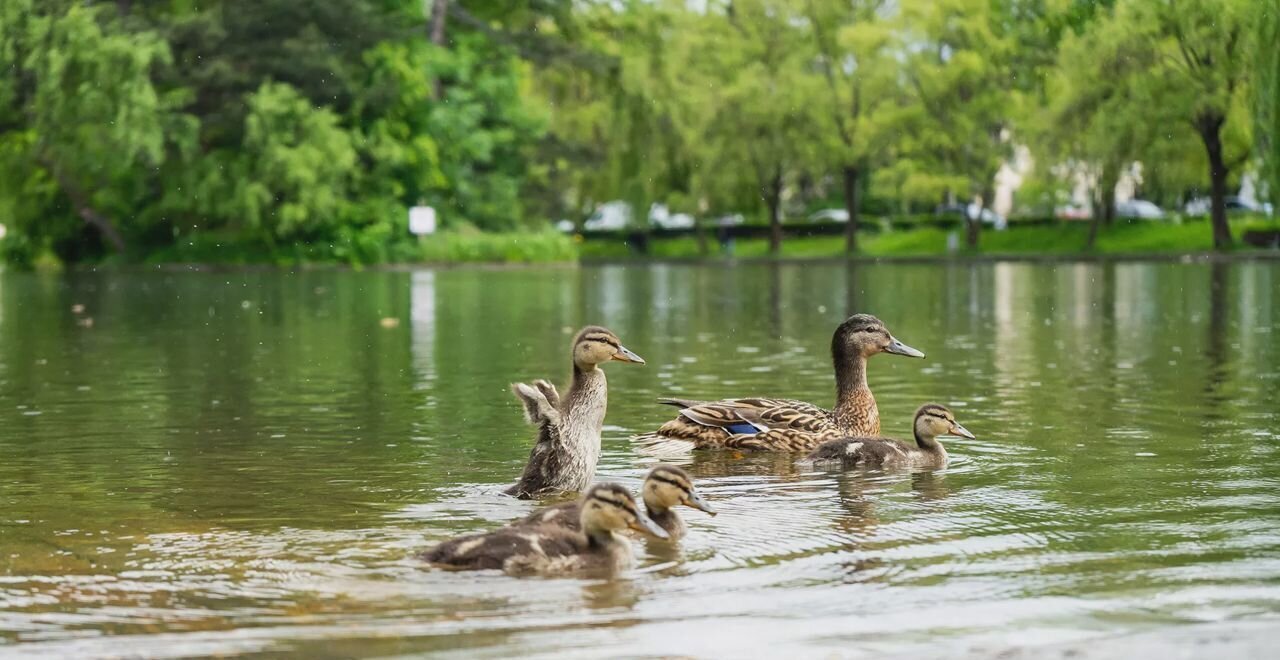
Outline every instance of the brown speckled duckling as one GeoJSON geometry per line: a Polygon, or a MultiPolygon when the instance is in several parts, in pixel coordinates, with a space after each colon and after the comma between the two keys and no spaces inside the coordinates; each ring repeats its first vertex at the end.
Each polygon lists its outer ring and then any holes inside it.
{"type": "Polygon", "coordinates": [[[621,485],[606,483],[591,487],[580,501],[579,530],[552,524],[506,527],[493,532],[464,536],[444,542],[421,554],[420,558],[439,567],[457,570],[498,569],[512,575],[560,575],[584,572],[615,572],[629,569],[634,563],[630,541],[616,533],[631,528],[665,540],[667,533],[639,511],[632,496],[621,485]]]}
{"type": "MultiPolygon", "coordinates": [[[[672,465],[661,464],[654,467],[645,478],[642,494],[647,516],[666,532],[672,540],[682,537],[685,532],[684,522],[674,509],[680,505],[695,508],[714,516],[717,512],[699,495],[686,471],[672,465]]],[[[551,524],[580,530],[580,503],[568,502],[543,509],[516,523],[516,526],[551,524]]]]}
{"type": "Polygon", "coordinates": [[[898,341],[875,316],[856,313],[837,327],[832,340],[832,355],[837,384],[836,406],[832,411],[802,401],[762,398],[731,399],[712,402],[700,402],[681,399],[666,399],[661,402],[682,407],[679,416],[663,425],[658,431],[635,436],[631,439],[646,453],[667,454],[699,449],[725,448],[784,451],[807,451],[825,441],[847,436],[879,436],[880,426],[877,405],[866,380],[866,360],[873,355],[884,353],[923,358],[923,353],[898,341]]]}
{"type": "Polygon", "coordinates": [[[610,361],[644,364],[644,360],[623,346],[613,332],[598,326],[587,326],[576,335],[572,348],[573,374],[567,396],[562,400],[553,384],[539,379],[532,384],[517,383],[512,385],[512,391],[524,406],[526,420],[539,427],[537,438],[519,482],[504,491],[523,500],[564,491],[577,492],[589,486],[599,458],[602,426],[607,406],[607,380],[600,365],[610,361]]]}
{"type": "Polygon", "coordinates": [[[916,447],[893,439],[852,437],[825,442],[803,460],[817,464],[839,463],[846,467],[863,466],[908,466],[942,467],[948,463],[948,454],[937,438],[943,435],[953,435],[973,439],[974,435],[957,422],[952,412],[939,404],[926,404],[915,412],[913,427],[916,447]]]}

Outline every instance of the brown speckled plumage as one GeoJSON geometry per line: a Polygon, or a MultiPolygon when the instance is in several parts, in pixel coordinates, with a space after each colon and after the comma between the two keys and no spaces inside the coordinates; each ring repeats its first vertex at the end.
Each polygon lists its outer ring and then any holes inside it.
{"type": "MultiPolygon", "coordinates": [[[[654,467],[646,477],[642,492],[646,515],[673,539],[683,536],[685,529],[684,522],[674,509],[678,504],[700,509],[714,515],[714,511],[703,501],[686,472],[676,466],[661,464],[654,467]]],[[[581,529],[580,521],[581,503],[577,501],[548,506],[512,524],[512,527],[534,527],[542,525],[553,525],[575,530],[581,529]]]]}
{"type": "Polygon", "coordinates": [[[457,570],[501,570],[512,575],[558,575],[597,571],[611,573],[630,568],[633,562],[630,542],[616,533],[624,529],[642,529],[653,534],[666,534],[638,510],[631,495],[618,484],[600,484],[591,488],[578,504],[579,523],[577,528],[551,524],[513,525],[488,533],[468,535],[444,542],[421,554],[420,559],[442,568],[457,570]]]}
{"type": "Polygon", "coordinates": [[[937,439],[941,435],[957,435],[972,438],[972,434],[956,421],[953,414],[946,408],[937,404],[926,404],[917,410],[913,418],[913,434],[917,444],[913,446],[894,439],[878,437],[846,437],[825,442],[802,460],[816,464],[837,464],[847,467],[865,466],[876,467],[914,466],[933,467],[944,467],[948,461],[947,451],[937,439]]]}
{"type": "Polygon", "coordinates": [[[880,432],[878,407],[866,380],[866,358],[881,352],[923,357],[920,353],[895,340],[878,318],[859,313],[843,322],[832,336],[832,356],[837,384],[836,407],[830,410],[802,401],[768,398],[746,398],[704,402],[681,399],[664,399],[662,403],[681,406],[680,414],[654,432],[638,435],[631,439],[645,451],[658,454],[698,449],[733,449],[791,451],[809,450],[826,441],[847,436],[877,436],[880,432]],[[747,423],[759,430],[751,433],[734,432],[747,423]]]}
{"type": "Polygon", "coordinates": [[[567,395],[562,399],[553,384],[539,379],[531,384],[517,383],[512,385],[512,392],[522,403],[527,421],[538,426],[538,436],[519,481],[504,492],[525,499],[566,491],[575,492],[586,488],[594,474],[600,451],[600,437],[607,406],[607,380],[600,364],[612,360],[644,364],[643,360],[623,346],[612,332],[598,326],[588,326],[578,333],[572,346],[573,374],[567,395]]]}

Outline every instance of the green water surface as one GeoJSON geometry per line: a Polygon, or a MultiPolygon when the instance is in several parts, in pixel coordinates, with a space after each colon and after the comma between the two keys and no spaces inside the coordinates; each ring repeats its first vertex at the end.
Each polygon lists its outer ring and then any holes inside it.
{"type": "Polygon", "coordinates": [[[134,272],[0,275],[0,652],[71,656],[254,654],[342,657],[431,653],[464,657],[667,655],[711,656],[943,654],[1165,629],[1191,622],[1270,619],[1280,611],[1280,263],[1212,263],[643,266],[391,272],[134,272]],[[648,365],[609,364],[610,399],[599,476],[636,488],[649,463],[626,440],[670,418],[655,397],[790,396],[830,405],[834,390],[828,350],[832,329],[851,312],[874,312],[903,341],[928,353],[925,361],[878,355],[868,368],[886,433],[907,435],[912,411],[927,400],[949,405],[978,440],[949,440],[952,466],[938,471],[844,473],[796,468],[792,456],[699,453],[682,462],[721,515],[688,511],[689,535],[677,548],[636,543],[639,569],[615,580],[537,579],[426,570],[411,555],[434,542],[527,515],[534,506],[499,494],[519,473],[532,438],[507,385],[539,376],[566,381],[571,333],[587,322],[607,325],[648,365]]]}

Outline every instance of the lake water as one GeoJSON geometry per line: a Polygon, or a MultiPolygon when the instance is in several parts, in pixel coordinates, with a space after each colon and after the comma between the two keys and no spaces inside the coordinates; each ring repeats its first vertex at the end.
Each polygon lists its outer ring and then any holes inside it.
{"type": "Polygon", "coordinates": [[[639,655],[743,656],[776,653],[862,657],[971,653],[1167,630],[1192,622],[1280,620],[1280,261],[1203,264],[1172,263],[650,266],[392,272],[0,274],[0,655],[191,655],[247,653],[339,657],[433,653],[470,657],[639,655]],[[616,580],[532,579],[427,570],[411,554],[451,535],[495,527],[536,507],[499,494],[519,473],[532,438],[507,383],[544,376],[565,382],[570,335],[584,323],[606,324],[649,364],[607,366],[611,389],[599,476],[636,488],[649,463],[631,450],[627,435],[656,427],[673,412],[652,402],[663,393],[698,398],[768,394],[830,404],[834,394],[828,348],[833,327],[852,311],[874,313],[927,360],[875,356],[868,371],[887,434],[908,435],[913,409],[927,400],[949,405],[978,440],[949,440],[953,465],[940,471],[847,473],[798,470],[789,455],[696,454],[684,463],[720,516],[688,510],[689,536],[676,548],[637,544],[639,569],[616,580]]]}

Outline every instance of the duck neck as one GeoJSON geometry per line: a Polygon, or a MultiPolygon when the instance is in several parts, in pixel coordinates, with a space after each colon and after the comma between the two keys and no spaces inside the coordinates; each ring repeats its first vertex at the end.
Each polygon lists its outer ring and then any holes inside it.
{"type": "Polygon", "coordinates": [[[834,356],[837,387],[834,421],[846,433],[861,436],[877,436],[880,430],[877,405],[866,380],[866,359],[861,353],[852,351],[848,348],[842,347],[834,356]]]}
{"type": "Polygon", "coordinates": [[[680,523],[680,519],[673,509],[667,508],[660,505],[656,505],[646,500],[645,505],[646,513],[650,519],[660,527],[669,533],[679,528],[680,523]]]}
{"type": "Polygon", "coordinates": [[[575,457],[575,463],[588,474],[593,473],[600,450],[600,438],[607,406],[607,381],[603,370],[593,365],[584,366],[575,363],[570,387],[562,405],[562,425],[559,432],[562,441],[569,446],[575,457]]]}
{"type": "Polygon", "coordinates": [[[607,547],[616,541],[616,537],[613,531],[605,529],[600,529],[584,528],[588,547],[595,548],[600,548],[607,547]]]}
{"type": "Polygon", "coordinates": [[[917,429],[913,429],[915,439],[919,448],[927,453],[945,456],[946,451],[942,444],[938,441],[936,437],[922,435],[917,429]]]}

